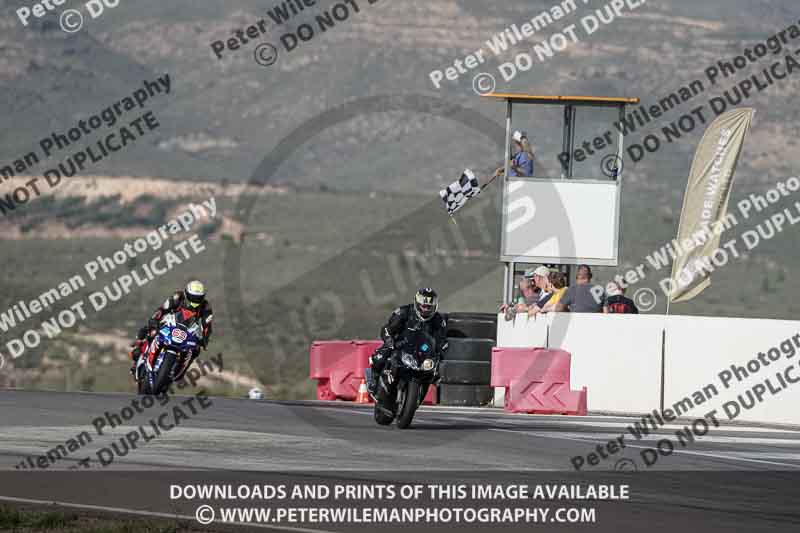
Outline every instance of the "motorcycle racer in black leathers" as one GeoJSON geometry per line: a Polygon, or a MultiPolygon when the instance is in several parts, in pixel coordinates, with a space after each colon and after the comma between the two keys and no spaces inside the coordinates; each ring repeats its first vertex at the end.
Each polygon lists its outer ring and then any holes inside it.
{"type": "Polygon", "coordinates": [[[400,348],[405,330],[416,331],[421,329],[435,340],[437,355],[441,356],[448,349],[446,320],[437,312],[438,306],[438,295],[432,288],[422,288],[416,292],[414,303],[402,306],[394,310],[381,331],[383,345],[377,349],[370,358],[371,374],[372,378],[367,388],[372,396],[376,394],[380,374],[384,369],[394,350],[400,348]]]}

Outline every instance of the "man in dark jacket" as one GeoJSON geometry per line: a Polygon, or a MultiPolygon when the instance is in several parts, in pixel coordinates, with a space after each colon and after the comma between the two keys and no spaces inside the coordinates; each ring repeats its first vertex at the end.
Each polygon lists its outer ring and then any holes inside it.
{"type": "Polygon", "coordinates": [[[432,288],[422,288],[416,292],[414,303],[402,306],[396,309],[382,329],[380,334],[384,344],[374,352],[370,359],[372,378],[368,386],[370,393],[374,396],[376,392],[380,374],[384,369],[387,362],[395,349],[400,347],[405,332],[422,330],[434,339],[437,355],[443,354],[448,348],[446,332],[446,320],[437,312],[438,306],[438,295],[432,288]]]}
{"type": "Polygon", "coordinates": [[[637,314],[639,313],[638,309],[633,300],[630,299],[625,296],[625,290],[616,283],[614,282],[609,282],[606,287],[607,300],[604,307],[604,312],[608,314],[637,314]]]}

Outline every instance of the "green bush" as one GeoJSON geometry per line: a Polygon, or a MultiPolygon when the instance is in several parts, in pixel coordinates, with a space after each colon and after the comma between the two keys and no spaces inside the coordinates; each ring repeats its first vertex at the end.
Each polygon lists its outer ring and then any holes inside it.
{"type": "MultiPolygon", "coordinates": [[[[10,213],[9,218],[20,227],[21,231],[25,233],[38,229],[46,222],[60,222],[72,231],[85,226],[101,226],[108,229],[136,227],[157,227],[167,222],[167,214],[178,205],[178,200],[163,200],[151,195],[140,196],[128,205],[124,205],[120,194],[102,197],[89,201],[83,197],[57,198],[53,196],[43,196],[22,209],[10,213]]],[[[216,230],[215,226],[205,230],[210,233],[216,230]]]]}

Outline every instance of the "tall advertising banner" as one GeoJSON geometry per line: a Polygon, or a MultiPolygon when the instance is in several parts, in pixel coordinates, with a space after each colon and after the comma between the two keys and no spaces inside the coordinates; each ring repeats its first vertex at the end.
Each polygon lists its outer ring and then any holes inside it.
{"type": "Polygon", "coordinates": [[[676,244],[676,254],[668,286],[662,286],[668,295],[669,301],[677,303],[688,301],[698,295],[710,285],[713,266],[711,259],[719,247],[720,237],[726,226],[725,222],[734,174],[745,138],[756,111],[750,108],[743,108],[729,111],[717,118],[709,127],[700,142],[692,165],[684,198],[676,244]]]}

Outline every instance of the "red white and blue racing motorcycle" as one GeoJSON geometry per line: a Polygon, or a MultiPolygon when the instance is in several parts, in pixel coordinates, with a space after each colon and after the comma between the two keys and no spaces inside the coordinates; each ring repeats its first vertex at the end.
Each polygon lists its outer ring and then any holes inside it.
{"type": "Polygon", "coordinates": [[[150,394],[155,395],[166,391],[173,382],[180,380],[188,369],[199,348],[203,335],[202,325],[195,316],[184,318],[183,314],[179,312],[165,315],[160,321],[158,330],[155,337],[149,344],[137,363],[135,374],[138,386],[138,394],[150,394]]]}

